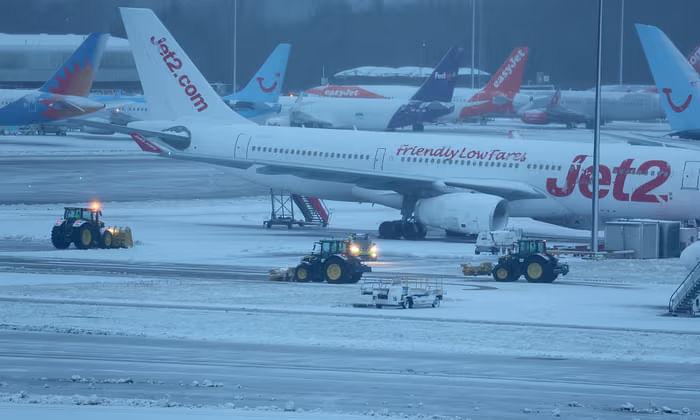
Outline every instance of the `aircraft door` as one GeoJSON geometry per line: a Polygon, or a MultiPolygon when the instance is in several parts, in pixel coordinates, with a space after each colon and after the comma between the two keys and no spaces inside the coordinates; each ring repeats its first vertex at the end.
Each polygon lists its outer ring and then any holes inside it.
{"type": "Polygon", "coordinates": [[[247,159],[248,146],[249,146],[251,140],[251,136],[246,134],[239,134],[236,140],[234,148],[234,160],[243,160],[247,159]]]}
{"type": "Polygon", "coordinates": [[[700,161],[686,161],[683,174],[682,189],[693,189],[698,190],[700,185],[699,186],[700,178],[700,161]]]}
{"type": "Polygon", "coordinates": [[[378,148],[376,151],[374,161],[374,170],[383,170],[383,166],[386,148],[378,148]]]}

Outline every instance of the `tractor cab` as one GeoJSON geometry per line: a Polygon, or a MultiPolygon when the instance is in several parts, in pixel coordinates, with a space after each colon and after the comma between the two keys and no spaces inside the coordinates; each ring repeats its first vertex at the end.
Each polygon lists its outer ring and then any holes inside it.
{"type": "Polygon", "coordinates": [[[64,210],[64,220],[68,221],[73,222],[77,220],[81,220],[88,221],[97,225],[101,225],[102,223],[100,219],[102,215],[102,213],[99,207],[93,206],[94,207],[87,208],[65,207],[64,210]]]}
{"type": "Polygon", "coordinates": [[[347,254],[348,245],[348,241],[342,240],[321,240],[314,243],[314,247],[310,255],[324,259],[329,257],[329,256],[338,254],[345,255],[347,254]]]}
{"type": "Polygon", "coordinates": [[[522,256],[526,256],[534,254],[547,254],[546,244],[546,240],[519,240],[517,243],[516,254],[522,256]]]}

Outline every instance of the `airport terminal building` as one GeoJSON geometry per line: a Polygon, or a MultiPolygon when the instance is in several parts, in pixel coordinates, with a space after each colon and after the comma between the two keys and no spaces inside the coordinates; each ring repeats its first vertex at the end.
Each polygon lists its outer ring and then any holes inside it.
{"type": "MultiPolygon", "coordinates": [[[[38,34],[2,34],[0,36],[0,88],[36,88],[45,82],[85,39],[87,35],[66,34],[62,35],[38,34]]],[[[122,89],[127,91],[140,89],[140,83],[132,55],[130,45],[127,39],[115,37],[110,37],[93,87],[95,89],[122,89]]]]}

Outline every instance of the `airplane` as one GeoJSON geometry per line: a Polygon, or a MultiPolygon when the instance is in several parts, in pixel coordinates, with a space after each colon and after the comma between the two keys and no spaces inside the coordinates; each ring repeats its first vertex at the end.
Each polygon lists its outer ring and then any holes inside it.
{"type": "MultiPolygon", "coordinates": [[[[402,133],[307,129],[256,125],[232,111],[216,94],[177,42],[150,9],[119,8],[148,101],[159,120],[133,122],[119,130],[130,135],[143,150],[168,158],[195,161],[235,168],[242,178],[275,189],[332,200],[376,203],[400,210],[401,220],[384,221],[379,227],[380,237],[415,239],[424,238],[428,227],[469,234],[506,227],[509,216],[529,217],[563,226],[583,228],[591,225],[590,212],[592,163],[591,146],[580,142],[523,140],[495,137],[418,134],[408,137],[402,133]],[[181,64],[176,70],[170,67],[176,57],[181,64]],[[188,76],[184,87],[179,81],[183,75],[188,76]]],[[[642,146],[611,142],[601,145],[600,188],[600,221],[624,218],[648,218],[679,221],[700,218],[697,200],[700,195],[700,151],[683,148],[642,146]]]]}
{"type": "MultiPolygon", "coordinates": [[[[251,79],[244,89],[238,92],[222,97],[238,114],[256,122],[265,123],[269,118],[278,116],[286,107],[287,111],[290,107],[288,100],[284,99],[284,106],[280,102],[280,94],[285,74],[291,45],[284,43],[278,45],[251,79]]],[[[148,104],[143,95],[123,96],[119,93],[115,95],[94,95],[93,98],[106,104],[106,109],[84,118],[95,121],[106,121],[114,124],[125,125],[130,122],[150,118],[148,104]]],[[[113,134],[114,130],[108,130],[77,123],[83,131],[95,134],[113,134]]]]}
{"type": "MultiPolygon", "coordinates": [[[[556,91],[553,96],[541,95],[532,98],[529,104],[521,108],[519,112],[522,121],[531,124],[563,123],[569,128],[573,128],[580,123],[585,123],[587,128],[591,128],[593,124],[595,104],[595,88],[583,91],[556,91]]],[[[638,85],[626,85],[608,85],[602,86],[601,109],[601,120],[606,121],[627,121],[631,120],[644,121],[663,119],[665,115],[661,103],[664,99],[659,96],[656,86],[638,85]]],[[[691,64],[696,72],[700,72],[700,44],[684,59],[691,64]]]]}
{"type": "Polygon", "coordinates": [[[647,25],[635,24],[636,28],[646,56],[648,64],[658,89],[661,93],[663,106],[669,123],[673,131],[672,135],[687,139],[700,140],[700,107],[697,102],[700,97],[700,76],[697,70],[697,61],[693,62],[692,58],[696,56],[698,49],[692,52],[690,61],[685,58],[663,31],[656,27],[647,25]]]}
{"type": "MultiPolygon", "coordinates": [[[[516,110],[521,106],[529,103],[529,97],[522,95],[518,95],[528,55],[528,47],[516,47],[483,89],[455,88],[452,101],[455,106],[452,112],[438,118],[439,122],[451,122],[469,120],[479,117],[482,122],[486,117],[515,115],[516,110]]],[[[416,88],[411,86],[389,85],[366,85],[353,86],[331,85],[305,90],[310,95],[332,97],[378,99],[401,99],[408,98],[416,88]]]]}
{"type": "Polygon", "coordinates": [[[87,98],[95,75],[98,70],[102,56],[109,34],[101,33],[92,33],[85,40],[54,74],[54,75],[37,90],[22,90],[4,89],[0,91],[0,126],[17,126],[35,124],[47,124],[55,121],[87,114],[100,110],[105,106],[101,103],[87,98]]]}
{"type": "MultiPolygon", "coordinates": [[[[529,104],[520,108],[519,115],[522,121],[529,124],[563,123],[568,128],[575,128],[577,124],[584,123],[588,129],[593,127],[595,110],[595,92],[590,90],[582,91],[567,91],[557,90],[554,95],[535,96],[529,104]]],[[[656,92],[652,90],[609,88],[602,91],[601,100],[601,118],[602,122],[617,121],[646,121],[659,120],[665,117],[656,92]]]]}
{"type": "Polygon", "coordinates": [[[462,52],[461,48],[451,47],[425,82],[408,100],[383,98],[370,100],[360,97],[330,98],[326,96],[306,95],[299,98],[290,112],[290,125],[296,126],[366,130],[393,130],[410,125],[414,131],[423,131],[425,122],[431,122],[453,111],[454,106],[451,102],[462,52]]]}

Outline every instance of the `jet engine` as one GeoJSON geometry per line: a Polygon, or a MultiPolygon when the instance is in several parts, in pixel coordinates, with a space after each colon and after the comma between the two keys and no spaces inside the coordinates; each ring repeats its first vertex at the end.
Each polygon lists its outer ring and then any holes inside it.
{"type": "Polygon", "coordinates": [[[540,110],[528,110],[521,113],[520,116],[522,121],[529,124],[547,124],[549,121],[549,117],[546,111],[540,110]]]}
{"type": "Polygon", "coordinates": [[[454,232],[472,234],[484,231],[502,230],[507,225],[508,217],[508,204],[506,200],[496,196],[478,193],[451,193],[431,198],[418,200],[415,209],[415,216],[420,223],[454,232]]]}

